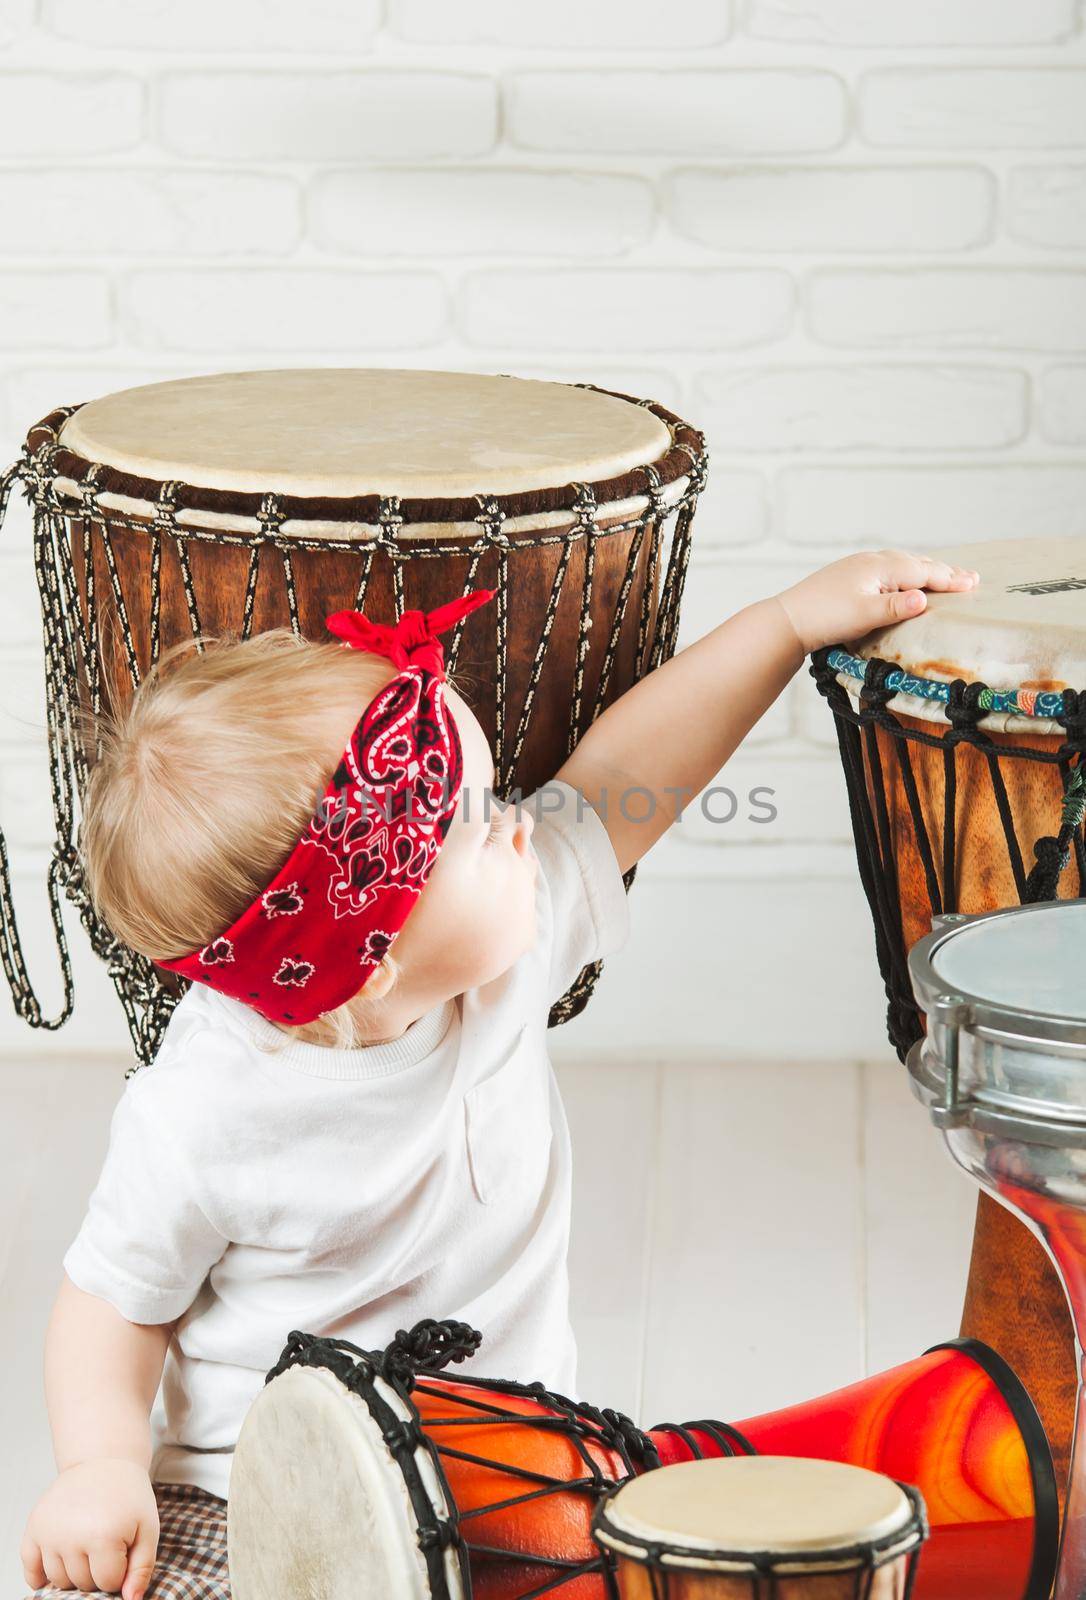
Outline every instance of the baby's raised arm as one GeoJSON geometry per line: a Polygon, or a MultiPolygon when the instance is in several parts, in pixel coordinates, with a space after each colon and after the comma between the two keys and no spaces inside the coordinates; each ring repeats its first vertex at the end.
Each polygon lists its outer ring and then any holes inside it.
{"type": "Polygon", "coordinates": [[[782,593],[746,607],[634,685],[593,723],[557,776],[577,790],[601,814],[623,872],[639,860],[697,794],[706,787],[812,651],[825,644],[849,642],[877,628],[919,613],[926,605],[924,590],[966,589],[977,581],[976,573],[927,557],[893,549],[848,556],[800,581],[782,593]]]}
{"type": "Polygon", "coordinates": [[[104,1300],[79,1290],[65,1275],[51,1315],[45,1347],[45,1384],[58,1476],[41,1497],[29,1518],[21,1549],[25,1580],[35,1589],[49,1582],[60,1588],[120,1592],[125,1600],[140,1600],[153,1573],[159,1531],[157,1506],[149,1474],[151,1447],[149,1420],[173,1326],[131,1324],[104,1300]]]}

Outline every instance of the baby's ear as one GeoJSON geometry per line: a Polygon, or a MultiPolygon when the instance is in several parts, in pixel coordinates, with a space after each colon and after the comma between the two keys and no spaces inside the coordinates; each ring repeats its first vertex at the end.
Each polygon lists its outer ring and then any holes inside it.
{"type": "Polygon", "coordinates": [[[374,1000],[379,1000],[385,997],[390,991],[395,983],[397,974],[394,966],[385,958],[372,972],[361,992],[364,997],[374,1000]]]}

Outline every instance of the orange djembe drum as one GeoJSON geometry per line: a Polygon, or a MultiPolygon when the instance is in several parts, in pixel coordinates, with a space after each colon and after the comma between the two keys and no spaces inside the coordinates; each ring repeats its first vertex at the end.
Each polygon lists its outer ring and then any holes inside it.
{"type": "MultiPolygon", "coordinates": [[[[968,914],[1086,893],[1086,855],[1082,809],[1086,721],[1086,540],[1037,540],[956,548],[946,558],[981,572],[980,586],[962,594],[930,594],[921,616],[868,636],[860,645],[816,652],[811,672],[833,710],[846,777],[860,871],[874,921],[878,957],[887,992],[889,1035],[902,1061],[925,1029],[908,977],[907,954],[940,914],[968,914]]],[[[1077,1384],[1072,1323],[1059,1279],[1039,1242],[1011,1213],[981,1193],[961,1331],[996,1348],[1017,1372],[1038,1406],[1052,1445],[1062,1497],[1068,1470],[1077,1384]]]]}
{"type": "MultiPolygon", "coordinates": [[[[18,1012],[32,1025],[58,1028],[72,1011],[72,983],[60,912],[62,894],[74,904],[120,995],[140,1063],[151,1060],[179,993],[178,982],[117,942],[89,904],[76,849],[79,804],[94,755],[77,732],[77,714],[121,707],[163,651],[180,641],[287,626],[302,636],[325,638],[324,618],[338,609],[364,609],[383,620],[483,585],[497,590],[496,602],[455,629],[446,651],[451,671],[492,741],[501,798],[549,780],[599,711],[674,651],[696,501],[707,472],[703,436],[662,407],[586,386],[447,372],[330,369],[225,374],[152,385],[54,412],[30,431],[23,457],[0,482],[0,516],[17,481],[34,503],[36,566],[42,603],[56,841],[47,883],[66,989],[60,1015],[45,1017],[23,963],[1,847],[2,955],[18,1012]]],[[[590,994],[596,969],[587,969],[551,1014],[554,1022],[574,1015],[590,994]]]]}
{"type": "Polygon", "coordinates": [[[846,1463],[915,1483],[928,1505],[932,1533],[919,1573],[917,1600],[1046,1600],[1055,1562],[1059,1518],[1049,1451],[1033,1405],[1007,1367],[983,1346],[956,1343],[819,1400],[733,1425],[702,1420],[641,1431],[623,1415],[550,1393],[541,1386],[474,1378],[442,1370],[476,1351],[480,1337],[462,1324],[428,1322],[399,1337],[385,1352],[365,1353],[345,1341],[294,1334],[242,1426],[232,1468],[228,1516],[231,1578],[235,1600],[355,1600],[358,1595],[394,1594],[404,1600],[614,1599],[613,1565],[592,1536],[592,1519],[608,1492],[635,1476],[713,1457],[770,1455],[846,1463]]]}

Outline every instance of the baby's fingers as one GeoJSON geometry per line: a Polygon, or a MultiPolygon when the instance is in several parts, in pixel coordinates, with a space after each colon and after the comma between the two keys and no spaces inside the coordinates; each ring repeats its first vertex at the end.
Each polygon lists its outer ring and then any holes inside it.
{"type": "Polygon", "coordinates": [[[141,1600],[150,1583],[155,1564],[159,1533],[157,1523],[140,1524],[135,1541],[128,1551],[127,1569],[121,1591],[122,1600],[141,1600]]]}
{"type": "Polygon", "coordinates": [[[884,588],[906,590],[920,588],[938,591],[962,590],[974,587],[980,576],[975,570],[911,552],[898,550],[883,551],[881,581],[884,588]]]}
{"type": "Polygon", "coordinates": [[[71,1580],[64,1562],[59,1552],[51,1549],[43,1549],[42,1558],[47,1580],[55,1587],[61,1589],[72,1589],[77,1587],[71,1580]]]}
{"type": "Polygon", "coordinates": [[[31,1590],[43,1587],[48,1580],[43,1561],[42,1552],[36,1541],[26,1536],[23,1541],[20,1550],[20,1558],[23,1568],[24,1578],[31,1590]]]}
{"type": "Polygon", "coordinates": [[[125,1576],[129,1558],[127,1546],[121,1540],[102,1540],[91,1545],[88,1551],[90,1570],[95,1588],[111,1594],[120,1592],[125,1576]]]}

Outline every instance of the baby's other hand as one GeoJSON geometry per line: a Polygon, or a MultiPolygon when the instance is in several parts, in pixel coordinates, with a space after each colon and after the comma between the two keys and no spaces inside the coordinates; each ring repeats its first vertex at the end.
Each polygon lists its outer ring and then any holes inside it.
{"type": "Polygon", "coordinates": [[[148,1471],[128,1459],[88,1459],[61,1472],[37,1502],[28,1521],[20,1552],[26,1581],[34,1589],[49,1583],[61,1589],[121,1593],[124,1600],[140,1600],[149,1583],[154,1569],[159,1533],[158,1508],[148,1471]]]}
{"type": "Polygon", "coordinates": [[[925,590],[968,590],[979,582],[978,572],[903,550],[887,549],[845,557],[812,574],[777,596],[806,654],[826,645],[851,643],[874,629],[920,614],[926,606],[925,590]]]}

